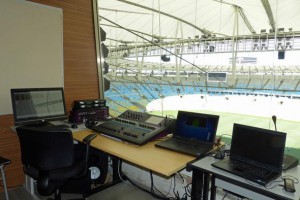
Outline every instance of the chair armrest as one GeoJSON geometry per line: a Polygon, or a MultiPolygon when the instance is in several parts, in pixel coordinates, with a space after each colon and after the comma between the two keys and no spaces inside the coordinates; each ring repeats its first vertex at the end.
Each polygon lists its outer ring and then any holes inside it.
{"type": "Polygon", "coordinates": [[[85,160],[85,169],[84,174],[86,173],[88,166],[89,159],[90,145],[91,141],[97,137],[97,134],[95,133],[93,134],[91,134],[87,136],[83,139],[83,143],[86,144],[85,160]]]}
{"type": "Polygon", "coordinates": [[[97,134],[95,133],[93,134],[91,134],[87,136],[83,139],[83,142],[86,144],[90,144],[91,141],[97,137],[97,134]]]}

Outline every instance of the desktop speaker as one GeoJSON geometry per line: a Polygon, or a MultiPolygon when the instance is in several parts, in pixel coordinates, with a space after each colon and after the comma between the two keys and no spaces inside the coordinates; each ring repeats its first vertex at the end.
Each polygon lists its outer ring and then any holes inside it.
{"type": "Polygon", "coordinates": [[[287,170],[295,167],[298,166],[299,162],[299,161],[296,157],[289,155],[285,154],[283,158],[282,170],[285,171],[287,170]]]}
{"type": "Polygon", "coordinates": [[[108,171],[108,155],[105,153],[95,148],[91,147],[90,155],[89,160],[89,169],[91,173],[91,181],[92,183],[97,185],[102,184],[104,184],[108,171]]]}
{"type": "MultiPolygon", "coordinates": [[[[95,189],[100,188],[105,182],[108,171],[108,155],[105,153],[99,150],[92,147],[90,149],[88,168],[89,168],[84,176],[80,178],[74,179],[69,180],[62,190],[62,192],[66,193],[83,194],[84,197],[85,195],[90,193],[95,189]]],[[[82,145],[82,143],[80,143],[76,145],[82,145]]]]}

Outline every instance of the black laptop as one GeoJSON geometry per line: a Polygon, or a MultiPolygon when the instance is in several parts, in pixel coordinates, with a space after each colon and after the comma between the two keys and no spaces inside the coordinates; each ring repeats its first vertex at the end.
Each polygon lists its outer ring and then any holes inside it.
{"type": "Polygon", "coordinates": [[[232,139],[230,153],[230,157],[228,157],[223,160],[218,161],[212,164],[213,166],[257,183],[263,185],[267,184],[281,175],[282,167],[286,138],[286,133],[265,129],[249,126],[238,124],[234,124],[233,127],[232,139]]]}
{"type": "Polygon", "coordinates": [[[155,145],[158,147],[164,148],[178,152],[194,156],[199,157],[203,155],[213,149],[214,142],[218,124],[219,116],[215,115],[206,114],[198,113],[183,111],[179,111],[177,116],[175,132],[173,133],[173,137],[158,143],[155,145]]]}

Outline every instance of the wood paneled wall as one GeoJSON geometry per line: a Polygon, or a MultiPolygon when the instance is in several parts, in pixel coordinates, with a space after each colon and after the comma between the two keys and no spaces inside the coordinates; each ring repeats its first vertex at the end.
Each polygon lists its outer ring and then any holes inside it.
{"type": "MultiPolygon", "coordinates": [[[[63,9],[63,21],[64,71],[64,84],[66,104],[67,110],[70,111],[73,100],[84,99],[90,99],[99,98],[98,78],[96,58],[96,50],[94,28],[93,15],[92,0],[30,0],[30,1],[63,9]]],[[[8,187],[14,187],[24,183],[24,175],[20,158],[20,151],[19,142],[16,134],[11,131],[10,128],[13,124],[13,115],[0,115],[0,155],[9,159],[11,159],[12,163],[4,168],[7,178],[8,187]]],[[[0,187],[0,192],[4,189],[0,187]]],[[[35,84],[38,88],[38,83],[35,84]]]]}

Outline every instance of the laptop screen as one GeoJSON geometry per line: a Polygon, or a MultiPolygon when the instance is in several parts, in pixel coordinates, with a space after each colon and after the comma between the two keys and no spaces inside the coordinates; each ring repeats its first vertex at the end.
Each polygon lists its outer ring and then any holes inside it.
{"type": "Polygon", "coordinates": [[[231,158],[238,159],[250,163],[268,168],[275,171],[281,171],[284,152],[286,139],[286,133],[265,129],[254,127],[238,124],[234,124],[233,129],[231,146],[230,153],[231,158]]]}
{"type": "Polygon", "coordinates": [[[175,137],[182,137],[195,140],[199,140],[207,142],[214,142],[215,137],[217,129],[219,118],[219,116],[206,114],[189,112],[183,111],[178,111],[178,113],[176,123],[176,130],[174,134],[175,137]]]}

